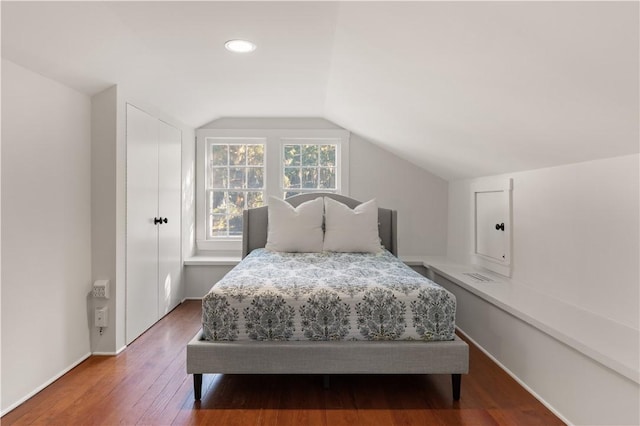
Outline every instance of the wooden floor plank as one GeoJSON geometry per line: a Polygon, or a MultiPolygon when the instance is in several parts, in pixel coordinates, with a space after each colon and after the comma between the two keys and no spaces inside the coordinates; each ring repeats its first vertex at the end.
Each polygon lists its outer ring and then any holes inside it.
{"type": "Polygon", "coordinates": [[[325,390],[323,394],[325,402],[326,417],[328,425],[337,426],[349,426],[358,424],[358,416],[357,409],[350,386],[349,380],[350,376],[334,376],[330,378],[330,388],[325,390]]]}
{"type": "Polygon", "coordinates": [[[50,414],[64,412],[72,408],[76,401],[84,395],[86,391],[85,384],[90,386],[101,380],[109,370],[101,367],[107,357],[92,357],[86,360],[64,376],[46,388],[46,392],[40,392],[30,399],[27,404],[22,404],[2,419],[3,423],[13,418],[13,424],[33,424],[46,421],[50,414]],[[49,395],[55,393],[56,399],[52,401],[49,395]]]}
{"type": "Polygon", "coordinates": [[[357,375],[331,376],[331,387],[324,390],[321,376],[204,375],[202,401],[194,402],[192,377],[186,374],[186,345],[200,327],[200,301],[187,301],[128,346],[124,352],[114,357],[92,356],[48,387],[1,419],[3,425],[67,425],[88,424],[195,425],[199,424],[284,426],[289,425],[349,426],[364,425],[562,425],[561,421],[474,346],[470,344],[470,374],[462,376],[461,401],[455,402],[451,399],[450,375],[357,375]]]}

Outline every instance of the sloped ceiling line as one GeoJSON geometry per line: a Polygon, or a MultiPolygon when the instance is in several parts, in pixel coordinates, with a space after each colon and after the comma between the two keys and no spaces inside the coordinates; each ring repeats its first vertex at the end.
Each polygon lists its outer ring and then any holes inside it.
{"type": "Polygon", "coordinates": [[[220,117],[324,117],[367,138],[394,153],[448,180],[483,176],[638,153],[639,41],[638,2],[2,2],[2,57],[92,96],[112,84],[127,86],[127,91],[195,128],[220,117]],[[252,55],[231,54],[221,47],[227,39],[241,37],[252,39],[259,47],[252,55]]]}

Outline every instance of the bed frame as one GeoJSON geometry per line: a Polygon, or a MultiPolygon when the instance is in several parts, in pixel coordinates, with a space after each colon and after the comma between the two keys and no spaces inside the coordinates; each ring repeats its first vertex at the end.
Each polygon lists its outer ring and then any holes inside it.
{"type": "MultiPolygon", "coordinates": [[[[451,374],[453,400],[460,400],[461,375],[468,372],[468,345],[457,336],[453,341],[422,342],[408,341],[372,342],[366,341],[344,342],[310,342],[298,341],[276,342],[212,342],[203,340],[201,329],[187,345],[187,374],[193,374],[195,400],[201,400],[202,374],[325,374],[325,386],[328,386],[328,374],[451,374]]],[[[255,249],[264,247],[267,240],[267,206],[244,211],[243,241],[242,258],[255,249]]],[[[393,210],[379,208],[379,231],[383,246],[397,257],[397,213],[393,210]]],[[[353,208],[362,203],[344,196],[328,193],[311,193],[291,197],[286,200],[294,206],[321,196],[330,197],[353,208]]]]}

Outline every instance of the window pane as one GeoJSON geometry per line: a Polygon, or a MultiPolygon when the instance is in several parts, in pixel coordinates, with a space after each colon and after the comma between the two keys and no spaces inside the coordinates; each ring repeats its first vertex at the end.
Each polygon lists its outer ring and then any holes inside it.
{"type": "Polygon", "coordinates": [[[224,191],[210,191],[210,204],[209,202],[210,209],[210,213],[217,214],[226,214],[226,199],[224,191]]]}
{"type": "Polygon", "coordinates": [[[300,168],[285,168],[284,175],[284,183],[283,181],[284,188],[300,188],[300,168]]]}
{"type": "Polygon", "coordinates": [[[233,167],[229,167],[229,178],[230,176],[229,187],[231,189],[237,189],[246,188],[245,177],[246,172],[247,168],[233,167]]]}
{"type": "Polygon", "coordinates": [[[212,169],[211,176],[210,188],[227,188],[228,182],[228,167],[217,167],[212,169]]]}
{"type": "Polygon", "coordinates": [[[243,216],[239,215],[241,216],[233,216],[229,217],[229,235],[232,236],[237,236],[242,235],[243,216]]]}
{"type": "Polygon", "coordinates": [[[213,237],[225,237],[228,235],[227,220],[225,215],[210,215],[210,235],[213,237]]]}
{"type": "Polygon", "coordinates": [[[318,145],[303,145],[302,148],[301,156],[302,166],[318,166],[318,145]]]}
{"type": "Polygon", "coordinates": [[[301,168],[302,182],[302,188],[318,188],[318,183],[317,168],[301,168]]]}
{"type": "Polygon", "coordinates": [[[262,168],[247,168],[247,187],[252,189],[263,188],[264,182],[264,174],[262,168]]]}
{"type": "Polygon", "coordinates": [[[228,163],[228,145],[217,145],[213,144],[211,147],[211,156],[210,160],[212,166],[226,166],[228,163]]]}
{"type": "Polygon", "coordinates": [[[300,166],[300,145],[284,145],[284,166],[300,166]]]}
{"type": "Polygon", "coordinates": [[[229,202],[227,211],[229,216],[242,216],[242,213],[245,207],[245,192],[229,192],[229,202]]]}
{"type": "Polygon", "coordinates": [[[319,145],[320,157],[320,165],[325,166],[335,166],[335,161],[336,145],[319,145]]]}
{"type": "Polygon", "coordinates": [[[319,187],[325,189],[336,189],[335,168],[319,168],[319,187]]]}
{"type": "MultiPolygon", "coordinates": [[[[243,144],[239,143],[223,144],[209,144],[208,163],[205,173],[207,210],[207,238],[216,238],[236,237],[242,235],[242,213],[245,208],[256,208],[264,205],[265,201],[264,191],[265,183],[265,145],[260,143],[243,144]]],[[[298,146],[298,164],[300,154],[298,146]]],[[[299,169],[297,182],[299,186],[299,169]]]]}
{"type": "Polygon", "coordinates": [[[264,199],[263,192],[247,192],[247,208],[255,208],[260,207],[264,205],[264,199]]]}
{"type": "Polygon", "coordinates": [[[229,165],[246,165],[246,145],[229,145],[229,165]]]}
{"type": "Polygon", "coordinates": [[[264,145],[247,145],[247,165],[260,166],[264,164],[264,145]]]}

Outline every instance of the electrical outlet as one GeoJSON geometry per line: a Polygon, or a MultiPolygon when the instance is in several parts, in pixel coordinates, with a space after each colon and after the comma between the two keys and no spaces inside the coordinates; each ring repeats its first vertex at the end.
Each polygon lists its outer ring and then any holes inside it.
{"type": "Polygon", "coordinates": [[[104,306],[106,307],[99,307],[95,309],[95,326],[98,327],[102,328],[103,327],[107,327],[108,317],[108,307],[104,306]]]}
{"type": "Polygon", "coordinates": [[[98,280],[94,282],[92,291],[93,295],[93,297],[98,298],[103,298],[108,299],[109,297],[109,280],[98,280]]]}

